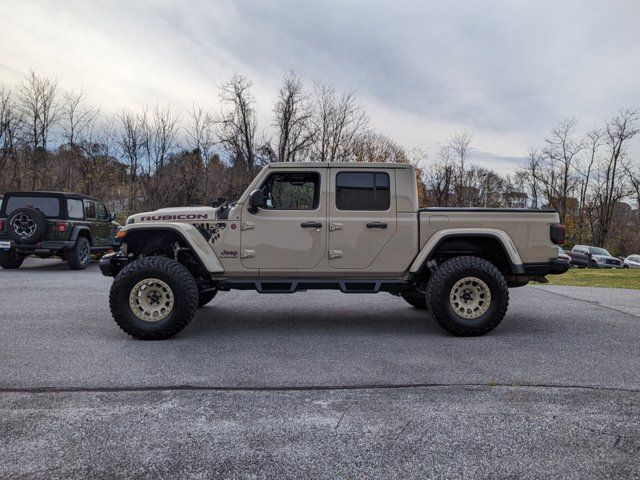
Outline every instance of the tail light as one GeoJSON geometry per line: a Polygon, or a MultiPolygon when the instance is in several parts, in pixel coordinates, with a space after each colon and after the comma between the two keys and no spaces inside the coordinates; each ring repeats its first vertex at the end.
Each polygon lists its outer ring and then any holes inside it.
{"type": "Polygon", "coordinates": [[[550,239],[554,244],[561,245],[565,243],[565,239],[566,233],[565,226],[561,224],[555,224],[550,226],[550,239]]]}
{"type": "Polygon", "coordinates": [[[64,233],[68,231],[69,225],[68,223],[57,223],[57,231],[61,233],[64,233]]]}
{"type": "Polygon", "coordinates": [[[4,230],[4,220],[0,220],[0,231],[4,230]]]}

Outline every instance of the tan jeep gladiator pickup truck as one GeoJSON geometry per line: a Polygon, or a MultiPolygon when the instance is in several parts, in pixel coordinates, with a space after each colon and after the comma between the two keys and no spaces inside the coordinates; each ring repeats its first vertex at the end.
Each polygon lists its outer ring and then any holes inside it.
{"type": "Polygon", "coordinates": [[[565,272],[569,264],[557,260],[558,244],[563,244],[565,231],[556,212],[547,210],[472,208],[418,208],[415,168],[405,164],[341,163],[273,163],[263,169],[236,203],[214,207],[169,208],[133,215],[118,235],[122,243],[120,251],[103,257],[99,264],[104,275],[115,277],[110,294],[110,308],[116,323],[127,333],[139,339],[163,339],[176,334],[188,324],[198,308],[208,303],[218,292],[247,288],[262,293],[290,293],[312,289],[333,289],[348,293],[368,293],[387,292],[401,297],[416,308],[431,310],[431,316],[450,333],[465,336],[486,334],[500,323],[508,308],[508,288],[524,285],[530,280],[565,272]]]}

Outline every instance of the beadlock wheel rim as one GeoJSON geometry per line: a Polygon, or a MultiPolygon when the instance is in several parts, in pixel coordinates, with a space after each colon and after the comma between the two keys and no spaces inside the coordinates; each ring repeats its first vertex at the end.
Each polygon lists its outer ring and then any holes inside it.
{"type": "Polygon", "coordinates": [[[169,285],[161,280],[153,278],[140,280],[132,289],[129,298],[129,304],[132,311],[139,319],[148,322],[157,322],[162,320],[170,314],[174,306],[174,298],[173,293],[169,285]]]}
{"type": "Polygon", "coordinates": [[[455,283],[450,292],[450,305],[456,314],[466,319],[476,319],[483,315],[489,309],[491,302],[491,294],[488,285],[482,280],[476,277],[465,277],[455,283]]]}

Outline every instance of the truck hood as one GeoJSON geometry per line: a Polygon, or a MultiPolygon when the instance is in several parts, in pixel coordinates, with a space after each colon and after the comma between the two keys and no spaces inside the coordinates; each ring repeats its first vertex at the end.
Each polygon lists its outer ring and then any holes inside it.
{"type": "Polygon", "coordinates": [[[132,215],[127,218],[126,224],[136,223],[151,222],[204,222],[211,221],[216,219],[219,208],[202,206],[203,207],[176,207],[159,209],[154,211],[144,212],[132,215]]]}

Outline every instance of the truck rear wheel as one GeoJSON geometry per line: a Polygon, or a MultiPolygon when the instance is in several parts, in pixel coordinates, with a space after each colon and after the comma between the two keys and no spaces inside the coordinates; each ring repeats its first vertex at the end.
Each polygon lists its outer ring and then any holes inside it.
{"type": "Polygon", "coordinates": [[[198,306],[198,289],[194,276],[182,265],[168,257],[143,257],[128,265],[116,276],[110,291],[110,308],[114,319],[121,329],[135,338],[147,340],[156,340],[170,338],[186,327],[192,319],[198,306]]]}
{"type": "Polygon", "coordinates": [[[77,240],[73,247],[65,253],[65,258],[70,269],[73,270],[83,270],[87,268],[91,260],[91,244],[87,238],[80,236],[77,240]]]}
{"type": "Polygon", "coordinates": [[[446,331],[458,336],[474,336],[483,335],[494,329],[504,319],[508,306],[509,296],[507,284],[501,272],[489,261],[477,257],[463,256],[447,260],[438,267],[430,278],[427,289],[427,302],[434,318],[446,331]]]}
{"type": "Polygon", "coordinates": [[[4,269],[18,269],[22,264],[25,258],[15,252],[10,252],[0,251],[0,266],[4,269]]]}

